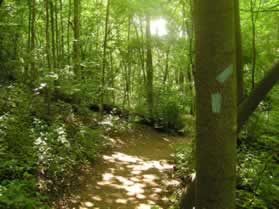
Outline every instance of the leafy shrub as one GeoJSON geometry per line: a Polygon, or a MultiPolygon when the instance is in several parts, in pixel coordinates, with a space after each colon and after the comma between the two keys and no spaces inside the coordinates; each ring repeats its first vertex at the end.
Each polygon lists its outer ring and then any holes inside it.
{"type": "Polygon", "coordinates": [[[155,117],[160,127],[160,125],[167,129],[173,129],[178,131],[182,129],[183,129],[184,125],[181,115],[182,114],[180,109],[176,102],[174,101],[167,101],[164,103],[160,104],[160,106],[156,109],[155,116],[155,117]]]}
{"type": "Polygon", "coordinates": [[[176,175],[178,175],[180,177],[188,176],[194,172],[194,162],[193,145],[191,144],[181,144],[176,146],[175,155],[175,161],[177,170],[176,175]]]}
{"type": "Polygon", "coordinates": [[[275,164],[277,160],[274,154],[264,151],[266,150],[249,149],[244,145],[241,146],[238,156],[239,163],[238,164],[238,188],[237,192],[238,204],[238,208],[277,208],[276,205],[278,205],[277,195],[279,191],[278,187],[275,185],[278,185],[278,180],[276,180],[276,175],[278,178],[278,165],[275,164]]]}
{"type": "Polygon", "coordinates": [[[23,86],[17,86],[11,85],[0,88],[0,193],[0,208],[7,209],[32,209],[36,208],[41,209],[48,208],[46,203],[62,194],[67,192],[71,183],[81,166],[94,161],[102,144],[99,136],[100,134],[98,130],[90,128],[81,121],[72,111],[73,107],[69,104],[67,108],[70,111],[60,112],[60,108],[65,108],[66,106],[59,103],[52,103],[53,109],[55,114],[50,114],[46,118],[45,103],[45,99],[39,95],[32,97],[34,93],[23,86]]]}
{"type": "MultiPolygon", "coordinates": [[[[36,180],[31,177],[31,179],[25,180],[21,180],[5,181],[1,183],[0,188],[0,208],[3,209],[32,209],[36,208],[41,209],[45,209],[50,208],[44,204],[46,197],[42,196],[43,195],[39,192],[37,187],[36,180]]],[[[28,176],[27,173],[26,176],[28,176]]]]}
{"type": "Polygon", "coordinates": [[[164,89],[165,91],[161,89],[156,91],[156,98],[154,108],[154,120],[157,122],[158,126],[161,126],[166,129],[172,130],[172,129],[179,132],[183,132],[185,130],[183,130],[185,126],[185,121],[183,120],[183,116],[186,115],[185,104],[186,102],[183,95],[177,95],[177,92],[173,90],[169,89],[164,89]]]}
{"type": "Polygon", "coordinates": [[[76,174],[75,170],[81,167],[79,166],[93,161],[97,155],[98,148],[100,145],[100,141],[98,141],[98,132],[82,125],[66,124],[58,121],[48,126],[45,122],[35,118],[34,123],[34,135],[36,138],[35,143],[35,149],[38,154],[38,161],[37,159],[40,174],[42,178],[41,186],[43,190],[51,192],[56,191],[57,196],[61,192],[66,192],[70,185],[69,182],[74,178],[76,174]]]}

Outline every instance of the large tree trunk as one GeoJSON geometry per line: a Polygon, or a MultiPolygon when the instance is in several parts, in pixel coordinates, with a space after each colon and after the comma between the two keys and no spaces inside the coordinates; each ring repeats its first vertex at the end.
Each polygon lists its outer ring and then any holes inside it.
{"type": "Polygon", "coordinates": [[[234,15],[234,0],[217,0],[213,2],[206,0],[196,0],[194,6],[196,41],[196,88],[197,92],[196,113],[196,131],[197,135],[196,140],[196,170],[197,174],[196,193],[196,209],[235,209],[235,203],[236,150],[237,126],[237,99],[236,76],[235,38],[234,15]]]}
{"type": "Polygon", "coordinates": [[[256,109],[257,107],[264,98],[268,93],[274,86],[278,81],[279,79],[279,60],[277,63],[273,65],[272,69],[268,72],[263,80],[257,85],[256,86],[249,97],[244,100],[239,107],[238,114],[238,130],[240,131],[243,126],[250,116],[256,109]]]}

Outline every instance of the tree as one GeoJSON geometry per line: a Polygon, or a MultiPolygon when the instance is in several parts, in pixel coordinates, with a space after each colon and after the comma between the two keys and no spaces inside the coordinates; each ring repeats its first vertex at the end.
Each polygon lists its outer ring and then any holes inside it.
{"type": "Polygon", "coordinates": [[[240,131],[243,126],[248,119],[256,109],[260,103],[270,91],[278,82],[279,78],[279,62],[275,63],[266,75],[264,79],[262,79],[254,89],[248,98],[247,98],[240,104],[238,112],[238,131],[240,131]]]}
{"type": "Polygon", "coordinates": [[[74,30],[73,28],[74,33],[73,50],[73,54],[74,70],[77,78],[80,79],[81,77],[80,60],[80,0],[74,0],[74,30]]]}
{"type": "Polygon", "coordinates": [[[147,98],[148,116],[152,121],[153,118],[153,65],[151,40],[150,21],[150,17],[148,14],[146,17],[146,84],[147,98]]]}
{"type": "Polygon", "coordinates": [[[46,56],[48,68],[50,70],[52,67],[50,57],[50,52],[49,48],[50,50],[49,35],[49,0],[45,0],[45,9],[46,13],[45,26],[45,31],[46,47],[45,45],[46,49],[46,56]]]}
{"type": "Polygon", "coordinates": [[[235,37],[234,18],[234,0],[217,0],[213,5],[211,1],[203,0],[197,0],[194,2],[195,14],[196,52],[196,89],[197,93],[196,104],[196,169],[197,174],[196,191],[196,209],[235,209],[236,144],[237,132],[237,99],[236,76],[235,37]]]}
{"type": "Polygon", "coordinates": [[[236,60],[237,78],[238,100],[238,104],[240,104],[242,102],[244,94],[243,77],[243,69],[242,50],[241,29],[240,18],[240,9],[239,0],[236,0],[234,1],[235,5],[235,21],[234,26],[235,24],[236,42],[236,60]]]}
{"type": "MultiPolygon", "coordinates": [[[[244,99],[243,90],[244,92],[243,79],[243,74],[242,69],[243,65],[242,56],[241,31],[240,24],[239,1],[235,0],[235,23],[236,45],[236,58],[237,78],[238,100],[238,122],[237,126],[238,128],[238,132],[240,132],[246,122],[256,109],[260,103],[278,82],[279,78],[279,63],[278,61],[273,65],[271,69],[267,70],[266,76],[256,85],[254,89],[248,97],[244,99]]],[[[187,190],[183,196],[181,202],[181,208],[188,209],[192,208],[195,204],[195,199],[196,199],[195,195],[196,191],[195,184],[196,180],[195,180],[187,186],[187,190]]],[[[247,12],[251,12],[248,9],[247,12]]]]}
{"type": "Polygon", "coordinates": [[[108,0],[106,7],[105,25],[104,37],[103,42],[103,46],[102,63],[102,74],[101,81],[102,85],[101,94],[101,113],[103,110],[103,106],[105,101],[106,83],[106,76],[107,58],[107,50],[109,27],[110,8],[110,0],[108,0]]]}
{"type": "Polygon", "coordinates": [[[29,0],[29,26],[30,30],[29,39],[29,50],[32,57],[31,58],[31,71],[29,75],[31,79],[31,75],[35,75],[33,77],[33,79],[36,79],[38,75],[37,72],[35,65],[35,51],[36,27],[36,1],[34,0],[29,0]]]}

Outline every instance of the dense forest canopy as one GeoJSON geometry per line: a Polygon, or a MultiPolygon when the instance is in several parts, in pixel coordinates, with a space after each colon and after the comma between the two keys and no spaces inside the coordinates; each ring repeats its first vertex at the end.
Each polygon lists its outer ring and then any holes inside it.
{"type": "Polygon", "coordinates": [[[174,175],[181,179],[180,192],[170,199],[177,199],[171,208],[213,207],[224,209],[224,204],[231,209],[235,207],[240,208],[278,208],[278,158],[279,94],[278,82],[279,76],[279,0],[218,0],[214,3],[204,0],[20,0],[0,0],[0,208],[7,209],[60,208],[59,201],[70,196],[71,181],[79,175],[78,171],[96,161],[110,143],[108,138],[130,128],[131,124],[141,123],[164,132],[197,138],[189,145],[178,146],[176,150],[174,175]],[[191,184],[188,177],[197,171],[197,179],[191,184]],[[188,192],[184,191],[185,184],[197,186],[188,186],[188,192]],[[222,167],[225,171],[216,175],[222,167]]]}

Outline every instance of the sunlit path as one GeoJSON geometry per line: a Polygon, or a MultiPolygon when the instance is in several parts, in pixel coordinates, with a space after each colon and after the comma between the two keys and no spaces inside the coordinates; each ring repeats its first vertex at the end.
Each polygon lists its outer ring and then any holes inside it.
{"type": "Polygon", "coordinates": [[[81,190],[79,194],[75,195],[71,202],[75,205],[70,208],[83,209],[150,209],[156,205],[166,208],[169,203],[168,198],[172,190],[179,182],[172,178],[173,166],[170,162],[174,143],[181,143],[185,140],[172,138],[160,134],[153,130],[146,128],[145,129],[115,138],[116,147],[113,152],[104,155],[93,170],[91,177],[85,177],[85,186],[81,190]]]}

